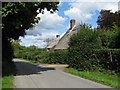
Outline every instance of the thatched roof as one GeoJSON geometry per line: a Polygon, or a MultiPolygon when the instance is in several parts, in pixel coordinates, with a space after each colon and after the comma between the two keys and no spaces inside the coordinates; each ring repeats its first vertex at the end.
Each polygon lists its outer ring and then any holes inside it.
{"type": "Polygon", "coordinates": [[[78,26],[75,25],[75,20],[71,20],[70,23],[70,29],[68,29],[66,33],[60,38],[58,38],[55,40],[53,40],[47,48],[52,50],[63,49],[68,49],[69,45],[70,38],[72,35],[77,33],[80,27],[80,25],[78,26]]]}
{"type": "Polygon", "coordinates": [[[52,48],[57,45],[60,39],[60,37],[54,40],[49,44],[47,48],[52,48]]]}
{"type": "Polygon", "coordinates": [[[69,45],[68,46],[70,38],[73,34],[77,33],[77,32],[80,27],[81,26],[74,26],[71,30],[69,29],[62,37],[57,44],[55,48],[56,49],[66,49],[70,46],[69,45]]]}

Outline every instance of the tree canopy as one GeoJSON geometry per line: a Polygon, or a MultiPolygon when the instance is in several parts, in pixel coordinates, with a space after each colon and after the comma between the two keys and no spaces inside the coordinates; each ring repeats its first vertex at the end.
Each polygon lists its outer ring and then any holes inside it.
{"type": "Polygon", "coordinates": [[[26,30],[34,26],[40,19],[40,18],[36,16],[41,12],[44,13],[44,11],[45,7],[48,11],[55,12],[53,11],[58,10],[57,8],[57,4],[58,6],[59,2],[2,2],[2,45],[4,49],[3,51],[2,49],[3,60],[11,61],[11,60],[13,57],[13,52],[10,40],[12,39],[17,40],[19,39],[19,36],[24,36],[25,34],[25,30],[26,30]]]}
{"type": "Polygon", "coordinates": [[[98,18],[97,22],[100,28],[103,28],[108,29],[113,28],[111,27],[115,24],[114,23],[120,27],[120,13],[118,12],[114,12],[116,13],[111,12],[111,10],[101,10],[100,15],[98,18]]]}
{"type": "Polygon", "coordinates": [[[26,30],[34,26],[36,22],[37,24],[40,19],[39,17],[36,17],[39,12],[45,13],[43,12],[44,8],[48,9],[47,10],[52,12],[51,9],[54,10],[52,11],[58,10],[57,7],[58,2],[3,2],[2,5],[2,22],[3,38],[11,39],[10,38],[17,40],[19,37],[20,36],[24,36],[25,34],[25,30],[26,30]]]}

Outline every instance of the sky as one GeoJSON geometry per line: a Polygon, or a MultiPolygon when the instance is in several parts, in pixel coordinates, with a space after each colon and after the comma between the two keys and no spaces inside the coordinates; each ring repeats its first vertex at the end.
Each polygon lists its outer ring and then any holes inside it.
{"type": "Polygon", "coordinates": [[[62,37],[67,30],[69,29],[70,25],[70,21],[71,19],[75,19],[76,21],[76,25],[78,25],[82,22],[88,23],[92,25],[93,28],[97,27],[97,23],[96,22],[100,13],[101,9],[110,10],[113,12],[118,11],[118,1],[120,0],[109,0],[109,3],[108,0],[83,0],[75,0],[71,2],[61,0],[58,6],[58,11],[56,11],[52,14],[48,11],[45,8],[44,12],[46,13],[42,14],[40,12],[37,16],[38,18],[39,16],[41,20],[39,22],[34,28],[27,30],[26,31],[26,35],[23,37],[18,38],[21,40],[20,45],[28,47],[33,45],[39,47],[37,48],[42,48],[46,47],[46,42],[43,41],[48,38],[53,39],[57,38],[56,37],[56,35],[60,35],[62,37]]]}

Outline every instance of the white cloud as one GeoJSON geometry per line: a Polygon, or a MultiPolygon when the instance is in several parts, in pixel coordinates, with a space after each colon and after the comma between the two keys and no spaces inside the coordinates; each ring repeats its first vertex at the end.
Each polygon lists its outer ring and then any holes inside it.
{"type": "Polygon", "coordinates": [[[37,30],[26,30],[26,34],[28,35],[32,35],[36,36],[37,35],[41,35],[41,31],[36,29],[37,30]]]}
{"type": "Polygon", "coordinates": [[[40,17],[40,20],[37,26],[39,29],[52,29],[59,25],[62,25],[63,23],[66,19],[66,18],[59,16],[57,12],[55,12],[52,14],[48,11],[45,9],[44,12],[46,13],[42,14],[43,13],[38,14],[37,18],[38,17],[40,17]]]}
{"type": "Polygon", "coordinates": [[[28,47],[30,46],[34,46],[32,45],[39,47],[40,48],[44,48],[46,45],[46,43],[41,40],[28,41],[28,39],[24,40],[23,39],[21,43],[20,41],[20,45],[28,47]]]}
{"type": "Polygon", "coordinates": [[[76,7],[74,7],[64,12],[65,15],[70,17],[70,19],[74,19],[78,22],[76,23],[83,21],[84,21],[92,16],[92,14],[87,12],[85,12],[76,7]]]}
{"type": "Polygon", "coordinates": [[[63,17],[58,15],[58,12],[55,12],[52,14],[48,11],[45,9],[45,13],[43,14],[39,13],[37,17],[40,17],[40,21],[39,22],[36,26],[36,27],[33,28],[26,31],[26,36],[24,38],[20,37],[20,38],[22,42],[20,44],[24,46],[28,46],[26,47],[34,45],[39,47],[42,48],[46,46],[46,42],[43,41],[47,38],[51,38],[54,39],[57,37],[55,36],[59,34],[58,32],[60,28],[60,31],[62,27],[63,29],[63,24],[66,19],[66,18],[63,17]],[[50,31],[45,31],[48,30],[50,31]],[[57,27],[57,31],[56,29],[57,27]]]}
{"type": "Polygon", "coordinates": [[[41,33],[41,35],[35,35],[37,36],[31,35],[26,35],[25,37],[26,39],[30,39],[34,40],[35,39],[43,40],[47,38],[55,38],[57,34],[58,35],[60,33],[54,32],[43,32],[45,33],[41,33]]]}
{"type": "MultiPolygon", "coordinates": [[[[116,2],[111,2],[113,3],[109,2],[101,2],[101,0],[97,0],[97,2],[89,2],[89,0],[86,0],[86,2],[80,2],[82,0],[77,0],[75,1],[80,1],[76,3],[70,3],[71,8],[68,10],[64,11],[64,13],[67,17],[68,15],[70,19],[75,19],[77,22],[77,24],[81,22],[81,21],[85,21],[84,22],[88,19],[89,19],[96,14],[95,12],[96,10],[100,11],[101,9],[112,10],[114,12],[118,10],[118,3],[116,2]],[[101,3],[98,3],[99,2],[101,3]]],[[[94,1],[96,0],[92,0],[94,1]]]]}
{"type": "Polygon", "coordinates": [[[20,38],[22,42],[20,42],[20,44],[27,47],[30,46],[34,45],[38,47],[42,48],[46,46],[46,42],[43,41],[47,38],[50,38],[55,39],[56,37],[56,35],[60,34],[56,32],[44,32],[46,33],[41,33],[41,35],[26,35],[23,39],[22,37],[20,38]]]}

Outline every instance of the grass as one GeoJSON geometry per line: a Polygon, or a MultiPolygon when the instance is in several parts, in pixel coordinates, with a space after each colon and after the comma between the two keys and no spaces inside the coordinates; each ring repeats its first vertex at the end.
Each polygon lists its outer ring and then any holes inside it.
{"type": "Polygon", "coordinates": [[[11,89],[14,87],[13,83],[15,71],[16,71],[15,66],[13,62],[3,61],[2,64],[2,90],[10,88],[8,89],[12,88],[11,89]]]}
{"type": "Polygon", "coordinates": [[[2,86],[3,90],[5,88],[13,88],[13,82],[14,76],[12,75],[8,76],[6,76],[2,77],[2,86]]]}
{"type": "Polygon", "coordinates": [[[115,76],[108,75],[101,72],[92,72],[82,71],[78,71],[72,68],[68,68],[64,70],[65,72],[70,73],[74,75],[75,75],[88,79],[101,83],[107,85],[111,86],[115,88],[120,88],[120,86],[117,84],[120,84],[120,78],[119,78],[115,76]]]}

